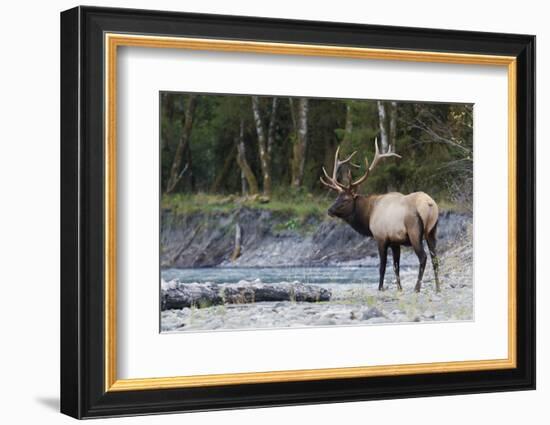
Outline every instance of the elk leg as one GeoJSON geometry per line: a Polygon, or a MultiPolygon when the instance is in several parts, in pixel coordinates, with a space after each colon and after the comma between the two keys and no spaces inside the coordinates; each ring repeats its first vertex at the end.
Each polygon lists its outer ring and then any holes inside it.
{"type": "Polygon", "coordinates": [[[398,245],[392,245],[391,248],[392,249],[393,267],[396,278],[397,285],[397,289],[401,292],[402,288],[400,281],[399,269],[400,267],[400,246],[398,245]]]}
{"type": "Polygon", "coordinates": [[[438,274],[439,270],[439,261],[436,250],[436,227],[434,227],[426,239],[431,258],[432,263],[433,267],[436,286],[436,292],[440,292],[440,283],[438,274]]]}
{"type": "Polygon", "coordinates": [[[388,247],[387,243],[383,242],[378,244],[379,255],[380,259],[379,270],[379,285],[378,290],[381,291],[383,290],[384,279],[386,267],[387,259],[387,251],[388,247]]]}
{"type": "Polygon", "coordinates": [[[419,260],[419,268],[418,279],[415,288],[415,292],[420,292],[423,275],[426,263],[427,257],[423,245],[422,240],[423,239],[419,238],[410,242],[412,242],[413,248],[419,260]]]}

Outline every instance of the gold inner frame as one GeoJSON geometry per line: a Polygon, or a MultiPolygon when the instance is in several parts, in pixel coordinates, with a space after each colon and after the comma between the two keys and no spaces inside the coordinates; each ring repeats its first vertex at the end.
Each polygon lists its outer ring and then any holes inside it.
{"type": "Polygon", "coordinates": [[[226,40],[168,37],[105,33],[105,187],[105,377],[105,391],[124,391],[226,385],[364,377],[491,370],[515,368],[517,364],[516,351],[516,255],[517,251],[516,228],[516,77],[516,58],[512,56],[503,56],[349,47],[226,40]],[[116,369],[117,356],[116,291],[116,267],[117,263],[116,248],[116,186],[116,151],[117,49],[121,46],[239,52],[384,60],[502,66],[507,68],[508,76],[508,358],[502,359],[370,366],[259,372],[128,379],[118,379],[116,369]]]}

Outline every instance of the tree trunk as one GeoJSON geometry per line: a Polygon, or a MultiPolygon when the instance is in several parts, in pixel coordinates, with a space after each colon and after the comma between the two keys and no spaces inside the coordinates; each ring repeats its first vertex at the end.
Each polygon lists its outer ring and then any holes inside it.
{"type": "Polygon", "coordinates": [[[255,126],[258,139],[258,143],[263,185],[263,192],[264,196],[271,197],[271,180],[270,159],[268,150],[268,146],[265,129],[262,120],[258,97],[253,95],[251,99],[252,103],[252,108],[255,126]]]}
{"type": "Polygon", "coordinates": [[[241,254],[241,237],[242,233],[240,225],[237,223],[235,227],[235,239],[234,248],[233,252],[231,256],[231,261],[234,262],[241,254]]]}
{"type": "Polygon", "coordinates": [[[237,162],[240,168],[246,179],[251,196],[258,194],[258,186],[256,178],[249,165],[246,158],[246,152],[244,140],[244,122],[241,118],[240,125],[240,129],[237,144],[238,142],[237,155],[237,162]]]}
{"type": "Polygon", "coordinates": [[[271,162],[272,156],[272,149],[274,142],[275,137],[276,115],[278,103],[278,97],[273,97],[272,101],[272,105],[269,125],[267,135],[268,155],[271,162]]]}
{"type": "Polygon", "coordinates": [[[382,152],[386,152],[388,148],[388,134],[386,128],[386,111],[384,103],[381,101],[377,101],[379,121],[379,130],[380,134],[379,143],[380,143],[379,147],[382,152]]]}
{"type": "MultiPolygon", "coordinates": [[[[351,137],[353,128],[351,108],[349,101],[346,105],[346,115],[345,122],[344,135],[340,144],[346,146],[344,145],[351,143],[351,137]]],[[[349,176],[348,170],[350,170],[349,164],[344,164],[337,172],[337,178],[340,182],[349,180],[349,176]]],[[[334,158],[336,147],[332,151],[332,158],[334,158]]],[[[331,162],[330,167],[334,166],[331,162]]],[[[350,182],[348,181],[348,185],[350,182]]]]}
{"type": "Polygon", "coordinates": [[[348,102],[346,105],[346,118],[345,123],[344,136],[341,144],[345,144],[350,142],[351,140],[351,136],[353,128],[352,118],[351,107],[351,106],[348,102]]]}
{"type": "Polygon", "coordinates": [[[215,193],[219,191],[222,184],[231,170],[234,163],[236,151],[237,151],[237,146],[238,142],[232,146],[230,153],[226,158],[223,166],[220,172],[217,176],[215,180],[210,189],[210,193],[211,192],[215,193]]]}
{"type": "Polygon", "coordinates": [[[242,196],[246,196],[248,193],[248,188],[246,178],[243,171],[241,170],[240,174],[241,178],[241,192],[242,196]]]}
{"type": "MultiPolygon", "coordinates": [[[[389,103],[389,117],[387,117],[386,110],[386,106],[382,101],[378,101],[379,128],[380,130],[380,140],[379,149],[383,152],[387,152],[390,145],[395,149],[396,129],[396,110],[397,104],[393,101],[389,103]],[[389,126],[389,131],[387,130],[389,126]]],[[[389,180],[386,184],[386,191],[389,192],[395,191],[395,188],[389,180]]]]}
{"type": "Polygon", "coordinates": [[[188,142],[187,149],[187,155],[188,175],[191,192],[195,192],[196,190],[196,181],[195,176],[193,170],[193,162],[192,155],[191,146],[188,142]]]}
{"type": "Polygon", "coordinates": [[[293,147],[292,168],[292,175],[291,184],[293,188],[298,188],[302,186],[303,182],[306,149],[307,147],[308,125],[308,120],[309,104],[307,98],[300,98],[298,102],[298,109],[296,123],[296,136],[293,147]]]}
{"type": "Polygon", "coordinates": [[[396,148],[397,126],[397,104],[394,100],[390,104],[389,130],[389,144],[391,144],[393,148],[396,148]]]}
{"type": "MultiPolygon", "coordinates": [[[[189,142],[192,129],[194,111],[196,107],[196,95],[189,95],[188,100],[187,107],[184,115],[182,132],[174,157],[171,168],[169,177],[166,188],[166,193],[172,193],[183,176],[182,165],[184,154],[188,150],[188,160],[190,160],[190,155],[189,142]]],[[[191,164],[188,162],[186,166],[191,173],[191,164]]]]}
{"type": "MultiPolygon", "coordinates": [[[[166,92],[161,93],[161,113],[167,117],[169,123],[171,124],[173,120],[174,112],[174,96],[170,96],[170,93],[166,92]]],[[[161,151],[163,151],[166,140],[166,131],[165,126],[162,126],[161,131],[162,131],[160,140],[161,146],[161,151]]]]}

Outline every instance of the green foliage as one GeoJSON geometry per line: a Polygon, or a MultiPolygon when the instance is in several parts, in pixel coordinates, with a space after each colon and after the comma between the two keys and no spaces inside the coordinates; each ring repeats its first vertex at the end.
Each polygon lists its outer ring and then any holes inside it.
{"type": "Polygon", "coordinates": [[[299,225],[296,219],[292,218],[293,219],[288,220],[285,224],[286,229],[291,230],[295,230],[298,226],[299,225]]]}
{"type": "MultiPolygon", "coordinates": [[[[240,122],[243,120],[247,162],[261,183],[257,137],[252,115],[250,96],[224,95],[199,95],[197,103],[186,161],[192,161],[192,167],[184,176],[173,196],[166,198],[161,202],[184,209],[201,207],[213,211],[229,209],[237,203],[281,211],[287,209],[297,212],[302,215],[323,213],[335,196],[319,183],[322,165],[331,173],[335,149],[340,144],[342,156],[357,150],[354,160],[362,169],[353,169],[354,176],[359,176],[365,168],[365,158],[372,160],[374,153],[374,138],[379,136],[379,118],[376,100],[309,99],[308,140],[303,185],[299,190],[290,190],[290,167],[293,143],[296,136],[293,113],[288,98],[279,98],[271,161],[273,194],[269,204],[243,200],[241,174],[235,158],[240,122]],[[198,196],[190,196],[194,191],[198,196]],[[230,194],[234,199],[228,201],[230,194]]],[[[471,205],[473,156],[473,105],[397,102],[395,149],[403,158],[383,160],[361,188],[362,193],[382,193],[393,190],[403,192],[426,191],[442,205],[467,207],[471,205]]],[[[161,111],[161,185],[164,189],[176,148],[180,139],[184,120],[187,94],[163,92],[160,99],[161,111]]],[[[272,97],[260,97],[260,107],[267,127],[272,97]]]]}
{"type": "Polygon", "coordinates": [[[309,217],[315,217],[319,218],[325,216],[331,201],[323,198],[310,195],[298,201],[292,195],[286,198],[273,198],[268,202],[264,202],[259,198],[230,196],[202,193],[193,194],[191,193],[176,193],[178,194],[162,195],[161,208],[171,210],[177,213],[186,214],[195,212],[212,213],[233,211],[242,207],[272,211],[288,217],[288,226],[295,226],[301,225],[306,222],[309,217]]]}

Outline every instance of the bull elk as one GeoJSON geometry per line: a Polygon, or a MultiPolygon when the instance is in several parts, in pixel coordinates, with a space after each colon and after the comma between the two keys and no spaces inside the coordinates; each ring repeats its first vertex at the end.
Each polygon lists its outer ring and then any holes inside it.
{"type": "Polygon", "coordinates": [[[380,260],[379,269],[379,290],[383,289],[388,247],[392,249],[393,264],[398,290],[402,290],[399,273],[401,246],[412,246],[419,261],[419,270],[415,291],[419,293],[427,258],[423,245],[423,239],[426,239],[434,271],[436,291],[440,292],[440,284],[438,275],[439,263],[436,251],[436,237],[438,218],[438,206],[430,196],[423,192],[417,192],[406,195],[394,192],[364,196],[357,193],[360,185],[366,181],[369,175],[381,159],[389,157],[402,157],[393,151],[390,144],[387,152],[380,154],[376,138],[375,141],[375,154],[371,165],[365,157],[366,171],[361,177],[353,181],[350,167],[348,165],[348,184],[343,184],[337,180],[339,168],[345,163],[360,169],[359,166],[350,162],[356,151],[343,160],[339,159],[340,146],[336,151],[332,175],[331,177],[323,166],[324,177],[319,178],[323,184],[338,193],[336,200],[328,210],[330,216],[339,218],[346,222],[361,235],[373,237],[377,243],[380,260]]]}

